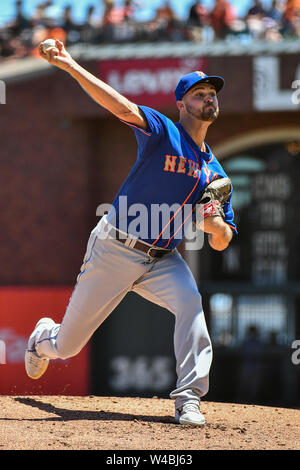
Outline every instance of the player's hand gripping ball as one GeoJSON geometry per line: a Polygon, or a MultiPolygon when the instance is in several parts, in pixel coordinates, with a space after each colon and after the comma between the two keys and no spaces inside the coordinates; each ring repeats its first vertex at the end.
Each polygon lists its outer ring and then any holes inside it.
{"type": "Polygon", "coordinates": [[[39,48],[39,53],[41,58],[48,61],[52,65],[56,66],[64,70],[71,70],[69,69],[77,63],[71,58],[71,56],[66,50],[63,43],[59,40],[52,39],[48,39],[40,43],[39,48]]]}
{"type": "Polygon", "coordinates": [[[205,218],[213,216],[220,216],[224,219],[225,217],[223,208],[224,204],[228,201],[232,190],[231,180],[227,177],[214,180],[206,186],[200,198],[196,204],[196,212],[197,224],[201,222],[205,218]]]}
{"type": "Polygon", "coordinates": [[[56,41],[53,39],[45,39],[47,40],[43,41],[43,52],[45,52],[46,54],[46,52],[49,48],[56,47],[57,47],[56,45],[56,41]]]}

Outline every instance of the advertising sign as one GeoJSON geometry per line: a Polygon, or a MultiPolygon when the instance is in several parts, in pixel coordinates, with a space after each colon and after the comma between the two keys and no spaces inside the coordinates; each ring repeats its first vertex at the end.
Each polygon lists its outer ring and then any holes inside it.
{"type": "Polygon", "coordinates": [[[166,105],[174,104],[175,100],[174,91],[179,80],[182,76],[196,70],[205,72],[207,67],[207,59],[201,58],[190,58],[186,59],[172,58],[158,58],[150,59],[119,60],[105,60],[98,63],[99,78],[111,86],[129,99],[140,104],[158,109],[166,105]]]}
{"type": "Polygon", "coordinates": [[[50,317],[60,324],[72,291],[70,287],[1,287],[0,292],[0,395],[50,395],[54,394],[65,395],[85,395],[89,393],[89,349],[87,345],[76,357],[65,360],[51,360],[48,369],[44,376],[38,380],[31,380],[26,373],[24,363],[24,356],[27,345],[28,339],[38,320],[43,317],[50,317]]]}

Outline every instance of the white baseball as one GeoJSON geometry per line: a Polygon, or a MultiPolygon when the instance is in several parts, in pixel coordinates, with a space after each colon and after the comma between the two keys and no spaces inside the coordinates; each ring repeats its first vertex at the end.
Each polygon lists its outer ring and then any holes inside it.
{"type": "Polygon", "coordinates": [[[56,41],[53,39],[45,39],[47,40],[43,41],[43,51],[46,52],[47,50],[48,49],[52,47],[56,47],[56,41]]]}

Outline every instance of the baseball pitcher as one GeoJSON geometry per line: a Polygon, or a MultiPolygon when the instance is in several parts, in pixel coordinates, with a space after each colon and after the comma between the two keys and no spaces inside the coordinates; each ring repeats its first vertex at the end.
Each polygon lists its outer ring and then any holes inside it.
{"type": "Polygon", "coordinates": [[[179,121],[175,124],[167,117],[153,109],[135,104],[80,66],[66,50],[63,43],[58,40],[47,48],[40,44],[40,55],[51,64],[63,70],[76,80],[92,99],[109,111],[124,124],[130,126],[135,134],[137,142],[137,160],[115,198],[110,210],[91,232],[82,266],[72,295],[61,323],[57,325],[51,318],[42,318],[35,327],[29,339],[25,359],[25,365],[28,376],[37,380],[46,372],[50,359],[66,359],[78,354],[102,323],[118,305],[128,292],[133,291],[172,312],[175,317],[174,344],[177,378],[176,389],[169,393],[175,404],[175,419],[176,423],[200,426],[206,422],[200,410],[200,399],[208,392],[210,367],[212,360],[212,347],[203,311],[201,297],[191,271],[176,249],[184,236],[187,225],[193,221],[201,231],[208,234],[208,242],[213,249],[220,251],[227,248],[233,236],[237,231],[231,202],[232,194],[231,182],[205,140],[208,128],[216,119],[219,113],[217,94],[225,84],[223,78],[198,71],[187,74],[180,79],[175,91],[176,104],[179,114],[179,121]],[[161,218],[154,224],[151,212],[154,206],[163,204],[176,208],[167,219],[161,218]],[[143,204],[146,216],[139,222],[143,229],[137,230],[130,208],[137,204],[143,204]]]}

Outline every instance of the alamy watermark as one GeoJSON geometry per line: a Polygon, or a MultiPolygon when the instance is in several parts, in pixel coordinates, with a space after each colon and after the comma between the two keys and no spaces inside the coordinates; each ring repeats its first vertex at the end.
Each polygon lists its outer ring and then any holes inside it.
{"type": "MultiPolygon", "coordinates": [[[[169,240],[181,240],[185,237],[185,248],[188,250],[198,250],[202,248],[204,243],[204,232],[197,228],[203,219],[200,204],[194,207],[190,204],[180,205],[178,202],[171,205],[165,203],[159,204],[153,203],[147,206],[141,203],[136,203],[129,205],[127,196],[120,196],[118,200],[118,210],[112,205],[106,203],[99,205],[96,211],[96,215],[101,217],[108,213],[108,223],[114,227],[118,227],[119,232],[118,237],[127,239],[129,234],[134,239],[143,239],[156,244],[158,240],[165,242],[165,247],[169,247],[169,240]]],[[[107,238],[107,232],[99,233],[99,238],[107,238]]]]}
{"type": "Polygon", "coordinates": [[[0,104],[6,104],[6,85],[4,81],[2,80],[0,80],[0,104]]]}
{"type": "Polygon", "coordinates": [[[0,364],[6,364],[6,345],[4,341],[2,340],[0,340],[0,364]]]}
{"type": "Polygon", "coordinates": [[[293,350],[294,348],[295,350],[291,357],[292,363],[295,365],[299,365],[300,363],[300,340],[294,340],[291,346],[293,350]]]}

